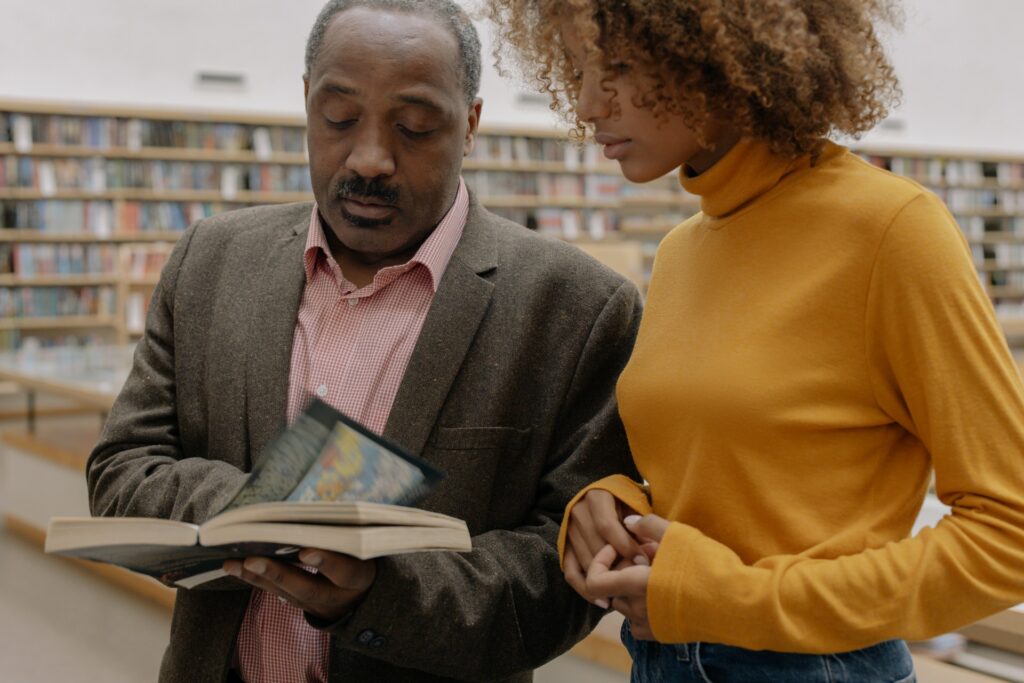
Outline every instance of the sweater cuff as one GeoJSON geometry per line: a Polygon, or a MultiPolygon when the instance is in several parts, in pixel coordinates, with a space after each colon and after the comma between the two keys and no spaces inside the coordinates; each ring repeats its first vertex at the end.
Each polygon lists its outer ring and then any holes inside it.
{"type": "Polygon", "coordinates": [[[742,560],[733,551],[705,536],[694,527],[674,522],[669,527],[662,539],[653,562],[647,592],[648,620],[655,638],[661,643],[678,643],[704,641],[737,644],[728,640],[730,631],[734,635],[744,616],[736,611],[737,602],[743,603],[743,593],[752,591],[755,587],[742,560]]]}
{"type": "Polygon", "coordinates": [[[588,491],[595,489],[599,489],[607,491],[623,504],[641,515],[650,514],[652,510],[646,488],[642,485],[623,475],[612,475],[589,485],[576,494],[566,507],[558,537],[558,549],[560,561],[560,566],[564,569],[564,552],[570,514],[573,507],[588,491]]]}

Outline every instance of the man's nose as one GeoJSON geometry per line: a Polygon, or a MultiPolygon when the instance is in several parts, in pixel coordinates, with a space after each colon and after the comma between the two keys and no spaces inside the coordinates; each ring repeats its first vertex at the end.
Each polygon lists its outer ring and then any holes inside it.
{"type": "Polygon", "coordinates": [[[377,130],[365,130],[356,136],[351,150],[346,160],[346,167],[360,176],[367,178],[374,178],[382,176],[390,176],[394,174],[396,166],[393,152],[387,135],[377,130]]]}

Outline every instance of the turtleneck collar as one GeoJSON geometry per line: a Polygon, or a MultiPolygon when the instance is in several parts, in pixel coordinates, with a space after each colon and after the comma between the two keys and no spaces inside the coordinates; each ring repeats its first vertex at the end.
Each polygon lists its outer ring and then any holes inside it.
{"type": "Polygon", "coordinates": [[[766,142],[750,139],[742,139],[708,170],[696,176],[688,176],[685,165],[680,171],[681,184],[685,190],[701,197],[701,208],[705,215],[715,218],[725,217],[756,199],[771,189],[786,175],[793,170],[809,165],[809,157],[805,156],[797,159],[788,159],[774,153],[766,142]]]}

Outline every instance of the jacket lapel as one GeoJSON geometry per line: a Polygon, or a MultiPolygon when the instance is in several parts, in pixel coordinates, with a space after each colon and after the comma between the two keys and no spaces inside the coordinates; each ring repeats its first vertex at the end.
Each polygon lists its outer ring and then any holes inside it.
{"type": "Polygon", "coordinates": [[[251,459],[258,457],[268,442],[284,429],[286,421],[289,376],[295,325],[305,283],[303,256],[308,226],[308,214],[306,219],[277,240],[268,251],[264,263],[254,269],[246,362],[246,388],[249,446],[248,452],[251,459]]]}
{"type": "Polygon", "coordinates": [[[442,278],[408,365],[384,431],[384,436],[398,443],[414,454],[421,453],[432,430],[455,378],[491,301],[494,284],[483,276],[498,267],[494,247],[487,238],[486,214],[472,198],[466,226],[442,278]]]}

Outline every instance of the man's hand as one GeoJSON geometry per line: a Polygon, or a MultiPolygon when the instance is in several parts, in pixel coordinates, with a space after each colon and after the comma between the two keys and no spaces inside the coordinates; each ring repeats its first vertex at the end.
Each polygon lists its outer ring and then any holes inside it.
{"type": "Polygon", "coordinates": [[[359,560],[350,556],[314,549],[304,549],[298,556],[300,563],[318,569],[318,574],[310,573],[295,565],[262,557],[251,557],[244,560],[228,560],[223,567],[226,572],[274,595],[319,618],[333,622],[345,616],[373,584],[376,573],[376,563],[372,560],[359,560]]]}
{"type": "MultiPolygon", "coordinates": [[[[649,624],[647,606],[647,590],[651,569],[647,562],[637,561],[628,564],[616,563],[617,552],[611,545],[607,545],[595,555],[585,578],[585,589],[588,594],[611,596],[610,606],[628,619],[633,637],[643,640],[655,640],[649,624]]],[[[634,515],[626,518],[625,524],[629,531],[644,542],[645,556],[653,557],[670,522],[653,514],[642,517],[634,515]]]]}

